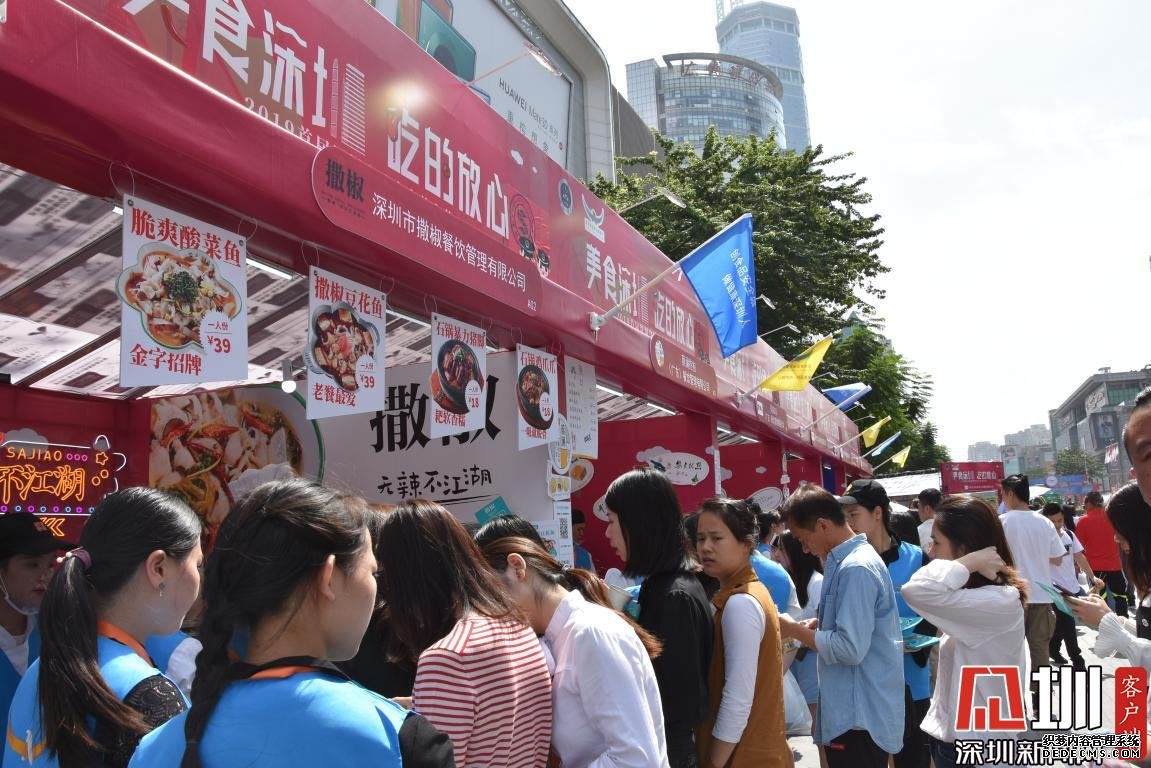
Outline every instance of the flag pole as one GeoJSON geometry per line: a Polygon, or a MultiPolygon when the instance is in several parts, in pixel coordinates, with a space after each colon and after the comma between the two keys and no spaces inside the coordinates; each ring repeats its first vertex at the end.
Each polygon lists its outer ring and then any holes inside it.
{"type": "Polygon", "coordinates": [[[880,464],[873,467],[872,470],[874,472],[881,467],[893,460],[897,454],[893,454],[891,457],[880,464]]]}
{"type": "MultiPolygon", "coordinates": [[[[752,388],[746,391],[737,393],[737,402],[742,403],[744,399],[760,390],[763,384],[767,382],[770,378],[781,371],[793,362],[796,362],[794,360],[790,360],[781,367],[767,376],[758,384],[752,388]]],[[[809,347],[809,348],[832,337],[830,336],[826,336],[816,340],[809,347]]],[[[789,390],[792,391],[804,391],[802,390],[789,390]]],[[[807,385],[806,384],[804,388],[805,390],[807,385]]]]}
{"type": "Polygon", "coordinates": [[[682,263],[701,250],[709,246],[712,242],[725,235],[732,226],[745,218],[750,218],[752,214],[746,212],[678,261],[671,264],[667,269],[623,300],[602,314],[592,312],[590,316],[590,328],[593,332],[597,332],[613,317],[634,300],[655,287],[678,270],[682,269],[682,263]]]}

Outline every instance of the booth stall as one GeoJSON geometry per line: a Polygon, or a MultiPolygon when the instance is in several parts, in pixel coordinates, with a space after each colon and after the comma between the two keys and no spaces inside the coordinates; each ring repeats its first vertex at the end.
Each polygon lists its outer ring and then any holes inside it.
{"type": "Polygon", "coordinates": [[[530,138],[384,16],[360,0],[250,0],[214,3],[136,0],[46,0],[10,6],[0,28],[0,427],[0,512],[32,509],[63,536],[112,488],[143,482],[180,492],[214,526],[245,486],[279,468],[338,484],[379,503],[422,497],[440,500],[469,523],[511,510],[545,527],[564,556],[570,556],[570,509],[584,510],[593,548],[602,536],[602,495],[611,479],[634,466],[657,466],[672,475],[687,510],[714,493],[783,497],[803,479],[835,489],[871,468],[859,455],[854,424],[818,391],[755,393],[758,383],[787,362],[763,341],[726,358],[688,282],[670,278],[595,332],[588,322],[642,288],[671,263],[530,138]]]}

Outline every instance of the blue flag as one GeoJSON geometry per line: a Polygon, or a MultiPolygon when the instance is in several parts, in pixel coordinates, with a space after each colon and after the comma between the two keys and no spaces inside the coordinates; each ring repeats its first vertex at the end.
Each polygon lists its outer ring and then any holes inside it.
{"type": "Polygon", "coordinates": [[[860,399],[872,391],[872,387],[861,382],[849,384],[823,390],[823,393],[839,407],[839,409],[845,411],[855,404],[860,399]]]}
{"type": "Polygon", "coordinates": [[[755,276],[752,249],[752,214],[745,214],[683,259],[679,263],[708,315],[726,357],[757,341],[757,324],[755,276]]]}
{"type": "Polygon", "coordinates": [[[872,456],[879,456],[897,440],[898,440],[901,435],[901,431],[900,431],[890,437],[878,446],[867,455],[872,456]]]}

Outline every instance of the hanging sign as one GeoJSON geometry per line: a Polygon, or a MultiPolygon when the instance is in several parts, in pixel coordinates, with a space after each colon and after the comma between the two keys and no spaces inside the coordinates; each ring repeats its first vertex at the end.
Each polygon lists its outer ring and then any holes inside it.
{"type": "Polygon", "coordinates": [[[520,451],[547,444],[559,439],[558,361],[556,356],[522,345],[517,345],[517,374],[516,393],[518,408],[518,446],[520,451]]]}
{"type": "Polygon", "coordinates": [[[141,386],[244,380],[248,374],[246,298],[246,245],[241,236],[138,198],[123,197],[123,269],[115,284],[121,303],[120,385],[141,386]]]}
{"type": "Polygon", "coordinates": [[[653,336],[649,343],[650,358],[653,369],[660,374],[704,395],[714,398],[718,396],[717,376],[714,368],[695,355],[686,352],[672,344],[666,342],[658,336],[653,336]]]}
{"type": "Polygon", "coordinates": [[[565,369],[566,415],[571,435],[572,451],[575,456],[593,459],[598,458],[598,404],[596,375],[594,366],[570,357],[565,357],[564,363],[565,369]]]}
{"type": "Polygon", "coordinates": [[[386,406],[386,389],[384,383],[386,297],[382,293],[313,266],[309,274],[309,322],[308,345],[304,355],[308,373],[306,399],[308,418],[312,419],[357,413],[382,411],[386,406]]]}
{"type": "Polygon", "coordinates": [[[429,384],[432,397],[430,437],[442,437],[483,429],[485,416],[486,358],[486,334],[484,330],[440,314],[433,314],[431,322],[432,342],[432,357],[429,384]]]}

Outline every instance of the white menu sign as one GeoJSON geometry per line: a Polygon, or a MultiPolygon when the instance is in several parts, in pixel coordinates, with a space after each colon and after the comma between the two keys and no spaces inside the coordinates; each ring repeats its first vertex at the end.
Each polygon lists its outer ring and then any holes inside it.
{"type": "Polygon", "coordinates": [[[239,235],[135,197],[123,197],[123,268],[115,285],[121,304],[120,385],[139,386],[243,380],[248,371],[246,276],[246,242],[239,235]]]}
{"type": "Polygon", "coordinates": [[[575,456],[593,459],[598,458],[598,404],[596,375],[594,366],[570,357],[565,357],[566,387],[566,416],[571,432],[572,451],[575,456]]]}
{"type": "Polygon", "coordinates": [[[516,391],[519,439],[518,446],[521,451],[559,440],[558,361],[556,356],[527,346],[517,345],[517,370],[516,391]]]}
{"type": "Polygon", "coordinates": [[[430,437],[442,437],[483,429],[485,419],[486,357],[486,334],[484,330],[440,314],[433,314],[431,322],[432,342],[432,357],[429,381],[431,400],[431,412],[430,437]]]}
{"type": "Polygon", "coordinates": [[[309,274],[308,340],[304,358],[308,374],[305,398],[308,419],[384,410],[386,406],[386,389],[384,384],[386,296],[380,292],[313,266],[309,274]]]}

